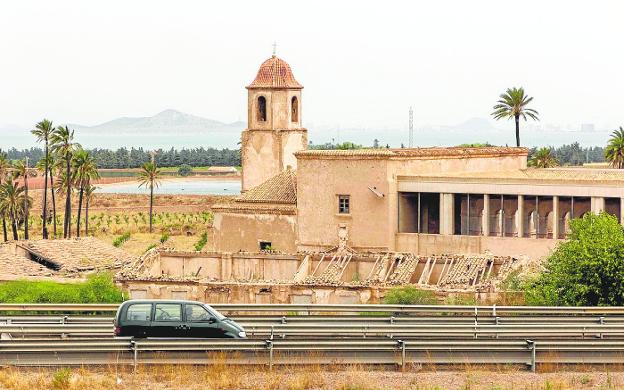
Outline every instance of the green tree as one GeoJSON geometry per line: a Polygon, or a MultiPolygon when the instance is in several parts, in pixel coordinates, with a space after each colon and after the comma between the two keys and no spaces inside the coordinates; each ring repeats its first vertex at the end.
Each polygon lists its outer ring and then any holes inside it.
{"type": "Polygon", "coordinates": [[[190,165],[186,164],[183,164],[179,166],[178,170],[178,174],[181,176],[185,177],[189,176],[192,172],[192,168],[190,165]]]}
{"type": "Polygon", "coordinates": [[[149,214],[149,232],[152,233],[153,225],[153,208],[154,188],[156,188],[160,185],[160,181],[163,175],[154,162],[149,162],[144,164],[138,174],[139,188],[144,186],[149,189],[150,193],[149,214]]]}
{"type": "Polygon", "coordinates": [[[527,108],[527,106],[533,99],[533,97],[528,97],[522,87],[518,88],[515,87],[507,89],[505,93],[500,95],[500,98],[495,106],[493,107],[494,111],[491,115],[497,120],[504,118],[510,119],[515,118],[516,141],[517,147],[520,147],[520,128],[519,126],[520,118],[522,118],[526,121],[528,117],[534,120],[539,120],[537,111],[533,109],[527,108]]]}
{"type": "Polygon", "coordinates": [[[65,208],[63,231],[63,238],[71,238],[71,209],[72,179],[71,169],[72,157],[74,152],[80,145],[73,142],[74,131],[69,129],[67,126],[60,126],[53,131],[50,138],[51,147],[53,151],[63,163],[65,168],[65,208]]]}
{"type": "Polygon", "coordinates": [[[559,165],[557,158],[553,154],[553,149],[546,147],[542,147],[533,154],[529,160],[528,165],[533,167],[540,168],[550,168],[555,167],[559,165]]]}
{"type": "MultiPolygon", "coordinates": [[[[57,233],[56,212],[56,203],[54,179],[54,172],[58,172],[58,164],[59,160],[55,158],[55,154],[51,153],[48,153],[48,157],[47,159],[44,157],[37,162],[36,168],[46,176],[44,177],[49,177],[49,185],[51,197],[52,213],[53,237],[56,237],[57,233]],[[48,172],[46,174],[43,172],[48,172]]],[[[46,223],[49,218],[45,210],[45,216],[46,223]]],[[[44,207],[47,208],[47,203],[44,203],[44,207]]],[[[46,179],[46,184],[48,182],[46,179]]],[[[46,230],[47,233],[47,227],[46,230]]]]}
{"type": "Polygon", "coordinates": [[[20,219],[24,217],[26,210],[32,205],[32,201],[24,193],[24,187],[20,187],[17,181],[13,175],[9,175],[8,179],[4,181],[0,187],[0,211],[8,216],[10,220],[14,240],[19,240],[18,229],[18,223],[20,219]]]}
{"type": "Polygon", "coordinates": [[[606,158],[614,168],[620,169],[624,168],[624,129],[620,126],[618,130],[615,130],[612,134],[607,146],[605,150],[605,156],[606,158]]]}
{"type": "Polygon", "coordinates": [[[43,208],[42,215],[42,235],[43,239],[48,239],[47,220],[47,203],[48,183],[49,163],[50,161],[49,144],[50,137],[54,129],[52,121],[45,119],[37,124],[36,128],[30,132],[36,136],[38,141],[44,143],[44,153],[42,170],[44,174],[44,187],[42,207],[43,208]]]}
{"type": "Polygon", "coordinates": [[[77,216],[77,225],[76,229],[77,237],[80,237],[80,230],[81,214],[85,190],[85,189],[91,185],[92,180],[96,180],[100,177],[98,171],[95,161],[90,154],[90,153],[82,149],[78,149],[75,153],[72,161],[73,165],[73,176],[72,180],[75,184],[78,190],[79,194],[77,216]]]}
{"type": "Polygon", "coordinates": [[[593,306],[604,306],[611,305],[620,306],[624,304],[624,238],[624,230],[616,217],[603,212],[599,215],[588,213],[581,218],[571,220],[570,225],[571,231],[568,240],[560,244],[546,261],[542,273],[536,278],[527,282],[525,288],[527,304],[538,305],[593,306]]]}

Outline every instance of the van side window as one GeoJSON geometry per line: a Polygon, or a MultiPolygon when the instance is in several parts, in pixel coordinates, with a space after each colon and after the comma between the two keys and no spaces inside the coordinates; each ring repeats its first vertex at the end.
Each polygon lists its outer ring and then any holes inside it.
{"type": "Polygon", "coordinates": [[[187,304],[185,309],[186,317],[186,321],[190,322],[205,321],[209,320],[212,316],[210,314],[203,306],[195,304],[187,304]]]}
{"type": "Polygon", "coordinates": [[[152,304],[130,304],[126,312],[126,321],[149,321],[151,312],[152,304]]]}
{"type": "Polygon", "coordinates": [[[181,315],[182,310],[181,309],[182,304],[158,303],[155,307],[155,321],[181,321],[182,316],[181,315]]]}

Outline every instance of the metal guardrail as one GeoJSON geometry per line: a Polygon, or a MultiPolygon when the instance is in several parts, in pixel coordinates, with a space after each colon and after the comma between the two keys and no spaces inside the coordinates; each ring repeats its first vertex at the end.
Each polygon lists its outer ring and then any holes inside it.
{"type": "Polygon", "coordinates": [[[608,365],[624,363],[624,341],[599,340],[555,341],[513,340],[452,340],[448,341],[396,340],[337,340],[333,339],[313,340],[144,340],[113,339],[107,340],[68,341],[5,341],[0,344],[0,364],[28,366],[83,365],[119,364],[126,365],[153,364],[260,364],[271,368],[276,365],[335,364],[375,364],[396,365],[403,368],[409,365],[513,364],[525,365],[533,371],[540,363],[563,364],[593,364],[608,365]]]}
{"type": "MultiPolygon", "coordinates": [[[[360,313],[383,312],[407,314],[455,314],[487,316],[524,315],[624,315],[624,307],[550,307],[528,306],[474,306],[452,305],[396,305],[374,304],[225,304],[212,304],[211,306],[224,313],[256,313],[260,312],[310,314],[315,313],[360,313]]],[[[118,304],[0,304],[0,312],[54,312],[65,313],[88,312],[110,313],[117,310],[118,304]]]]}

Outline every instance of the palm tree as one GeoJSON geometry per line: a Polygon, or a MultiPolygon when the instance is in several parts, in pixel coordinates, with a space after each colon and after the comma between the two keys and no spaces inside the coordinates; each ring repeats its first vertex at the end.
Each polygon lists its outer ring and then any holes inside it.
{"type": "Polygon", "coordinates": [[[550,168],[555,167],[559,165],[557,158],[553,154],[551,148],[546,147],[542,147],[534,153],[529,160],[528,165],[533,167],[540,168],[550,168]]]}
{"type": "Polygon", "coordinates": [[[624,129],[620,126],[618,130],[615,130],[612,134],[607,146],[605,150],[605,155],[606,159],[610,162],[611,166],[615,168],[620,169],[624,168],[624,129]]]}
{"type": "MultiPolygon", "coordinates": [[[[24,202],[29,199],[28,192],[28,176],[32,174],[29,172],[28,161],[28,156],[23,160],[17,161],[14,165],[15,179],[23,178],[24,186],[24,202]]],[[[29,212],[29,208],[25,202],[23,206],[24,218],[24,239],[29,240],[29,229],[28,224],[29,212]]]]}
{"type": "Polygon", "coordinates": [[[54,129],[52,121],[45,119],[37,124],[36,128],[30,132],[36,136],[39,142],[44,142],[44,155],[43,159],[44,165],[43,167],[44,177],[43,208],[42,215],[43,222],[42,227],[42,235],[43,239],[48,239],[47,220],[47,203],[48,183],[49,163],[50,161],[49,144],[50,137],[54,129]]]}
{"type": "Polygon", "coordinates": [[[519,124],[521,116],[526,121],[528,116],[529,117],[534,120],[539,120],[537,111],[526,107],[533,99],[533,97],[528,97],[522,87],[518,88],[517,87],[507,89],[505,93],[500,95],[500,98],[495,106],[493,107],[494,111],[491,115],[497,120],[504,118],[515,118],[516,140],[517,147],[520,147],[520,139],[519,124]]]}
{"type": "Polygon", "coordinates": [[[89,208],[90,202],[92,199],[96,190],[98,187],[95,186],[89,183],[85,188],[84,190],[85,204],[85,236],[89,236],[89,208]]]}
{"type": "MultiPolygon", "coordinates": [[[[8,176],[8,174],[12,166],[10,161],[6,157],[4,154],[0,154],[0,186],[8,176]]],[[[7,215],[6,210],[0,208],[0,216],[2,220],[3,238],[5,242],[8,241],[7,229],[6,222],[7,215]]],[[[0,189],[0,203],[1,205],[4,198],[4,194],[0,189]]]]}
{"type": "Polygon", "coordinates": [[[99,178],[99,175],[96,163],[90,153],[82,149],[76,151],[73,160],[73,180],[79,191],[79,197],[77,219],[77,237],[80,237],[80,229],[81,213],[85,188],[90,185],[91,181],[99,178]]]}
{"type": "Polygon", "coordinates": [[[17,226],[19,219],[25,216],[28,208],[32,205],[32,200],[26,196],[24,187],[20,187],[15,177],[10,175],[8,180],[6,180],[0,187],[0,193],[3,193],[0,197],[0,208],[10,217],[13,236],[14,241],[19,239],[17,226]]]}
{"type": "Polygon", "coordinates": [[[154,188],[160,186],[161,175],[161,171],[157,168],[156,164],[152,161],[153,162],[148,162],[143,165],[138,175],[139,188],[144,186],[150,190],[149,218],[149,232],[152,233],[153,219],[153,198],[154,188]]]}
{"type": "Polygon", "coordinates": [[[63,238],[71,238],[71,194],[72,184],[71,165],[73,153],[80,145],[73,142],[74,131],[69,129],[67,126],[59,126],[52,133],[50,139],[51,148],[63,162],[65,166],[65,197],[65,211],[63,229],[63,238]]]}

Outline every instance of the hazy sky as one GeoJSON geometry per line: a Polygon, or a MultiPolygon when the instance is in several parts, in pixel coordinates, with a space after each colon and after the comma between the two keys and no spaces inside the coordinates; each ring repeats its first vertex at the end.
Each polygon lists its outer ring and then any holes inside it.
{"type": "Polygon", "coordinates": [[[175,1],[135,0],[114,1],[18,0],[0,3],[0,123],[29,127],[44,117],[63,122],[92,125],[121,116],[149,116],[168,108],[227,122],[246,119],[246,86],[253,79],[260,63],[271,55],[273,41],[278,41],[277,54],[291,64],[297,79],[304,85],[303,120],[309,126],[374,127],[406,125],[408,106],[414,105],[416,124],[454,124],[472,117],[487,117],[498,95],[510,86],[524,86],[541,114],[543,123],[577,126],[581,123],[595,123],[597,127],[624,125],[624,1],[531,0],[519,2],[470,0],[444,1],[175,1]]]}

